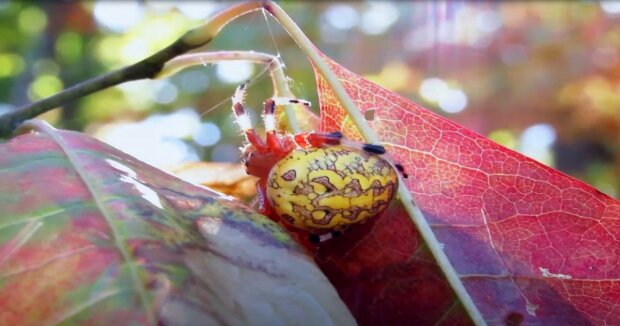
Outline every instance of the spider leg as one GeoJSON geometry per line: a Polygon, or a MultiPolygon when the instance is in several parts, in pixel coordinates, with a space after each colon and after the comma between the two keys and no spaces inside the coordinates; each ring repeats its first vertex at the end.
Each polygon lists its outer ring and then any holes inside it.
{"type": "Polygon", "coordinates": [[[243,103],[246,95],[246,84],[240,84],[237,88],[232,98],[232,108],[236,118],[236,122],[244,133],[247,141],[255,147],[257,151],[263,153],[268,151],[268,147],[262,139],[258,135],[252,126],[251,121],[249,117],[246,113],[243,103]]]}
{"type": "Polygon", "coordinates": [[[345,139],[343,137],[342,133],[338,131],[334,132],[328,133],[313,132],[296,135],[295,140],[300,147],[319,147],[323,145],[341,145],[350,148],[371,153],[381,155],[386,153],[385,146],[366,143],[361,143],[345,139]]]}
{"type": "Polygon", "coordinates": [[[297,145],[303,148],[314,147],[320,147],[324,145],[339,145],[343,142],[343,137],[342,133],[338,132],[327,133],[315,132],[309,132],[305,133],[301,133],[294,136],[294,140],[297,145]]]}
{"type": "Polygon", "coordinates": [[[380,155],[387,153],[384,147],[380,145],[361,143],[344,139],[342,133],[338,131],[329,133],[313,132],[299,134],[295,136],[295,142],[300,146],[305,148],[310,147],[320,147],[324,145],[342,145],[349,148],[380,155]]]}
{"type": "Polygon", "coordinates": [[[286,152],[277,134],[276,127],[275,113],[276,101],[272,98],[265,100],[264,105],[263,120],[265,128],[265,135],[266,143],[270,150],[277,155],[281,155],[286,152]]]}
{"type": "MultiPolygon", "coordinates": [[[[385,147],[381,145],[370,144],[366,143],[361,143],[343,139],[342,141],[342,145],[351,148],[355,148],[359,150],[365,151],[373,154],[382,155],[386,153],[385,147]]],[[[405,180],[410,176],[406,172],[402,164],[396,163],[389,159],[388,160],[401,175],[405,180]]]]}
{"type": "Polygon", "coordinates": [[[400,172],[403,177],[403,178],[407,179],[409,176],[405,171],[404,167],[400,164],[399,163],[395,163],[394,166],[397,170],[398,171],[400,172]]]}
{"type": "Polygon", "coordinates": [[[271,218],[274,222],[278,222],[279,220],[267,198],[267,193],[266,189],[267,185],[265,180],[259,180],[256,184],[257,188],[258,202],[259,207],[258,208],[259,213],[267,216],[271,218]]]}
{"type": "Polygon", "coordinates": [[[307,106],[310,106],[310,102],[303,100],[278,97],[268,98],[264,103],[264,109],[263,116],[266,138],[266,144],[269,148],[271,152],[278,156],[284,156],[296,147],[296,143],[292,136],[278,134],[276,127],[275,109],[277,105],[295,104],[299,104],[307,106]]]}
{"type": "Polygon", "coordinates": [[[287,153],[296,145],[303,148],[314,147],[320,147],[324,145],[337,145],[341,144],[342,137],[342,133],[338,132],[327,133],[311,132],[303,133],[295,135],[290,144],[290,138],[285,138],[279,137],[276,130],[275,111],[276,106],[281,105],[294,104],[303,105],[308,107],[312,105],[309,101],[298,99],[282,97],[274,97],[265,101],[264,106],[264,115],[263,115],[266,133],[266,140],[267,146],[271,148],[272,152],[279,153],[287,153]]]}
{"type": "Polygon", "coordinates": [[[274,98],[270,98],[275,102],[275,105],[279,105],[296,104],[303,105],[309,107],[311,107],[311,102],[305,100],[292,98],[282,97],[272,97],[274,98]]]}
{"type": "MultiPolygon", "coordinates": [[[[355,148],[359,150],[365,151],[373,154],[382,155],[386,153],[385,147],[381,145],[370,144],[366,143],[361,143],[343,139],[342,141],[342,145],[351,148],[355,148]]],[[[402,164],[396,163],[389,159],[388,160],[401,175],[405,180],[410,176],[406,172],[402,164]]]]}

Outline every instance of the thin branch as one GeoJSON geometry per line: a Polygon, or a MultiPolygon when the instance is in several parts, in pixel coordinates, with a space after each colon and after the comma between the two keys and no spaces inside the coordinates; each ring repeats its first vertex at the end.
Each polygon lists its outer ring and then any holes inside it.
{"type": "Polygon", "coordinates": [[[0,137],[8,136],[21,122],[60,106],[65,103],[104,89],[129,81],[155,77],[161,70],[166,62],[179,55],[207,44],[215,37],[224,26],[237,17],[255,10],[261,9],[263,4],[259,2],[250,1],[232,7],[222,11],[203,24],[187,32],[173,43],[156,53],[134,64],[75,85],[40,101],[23,106],[15,110],[0,116],[0,137]]]}
{"type": "MultiPolygon", "coordinates": [[[[343,85],[322,58],[314,45],[294,22],[277,4],[271,2],[265,4],[265,9],[274,17],[299,45],[331,87],[343,107],[365,140],[372,143],[380,143],[379,137],[366,122],[361,112],[347,93],[343,85]]],[[[485,325],[486,323],[464,286],[454,268],[447,257],[419,208],[414,205],[412,196],[401,180],[398,192],[401,201],[429,248],[461,302],[476,325],[485,325]]]]}
{"type": "Polygon", "coordinates": [[[283,70],[283,65],[280,59],[276,56],[266,53],[251,51],[218,51],[216,52],[197,52],[178,56],[165,63],[164,68],[154,77],[157,79],[163,79],[175,74],[181,70],[192,66],[203,65],[209,63],[217,63],[223,61],[248,61],[267,65],[272,77],[274,90],[276,96],[289,97],[294,96],[291,92],[283,70]]]}
{"type": "MultiPolygon", "coordinates": [[[[279,57],[265,53],[250,51],[220,51],[216,52],[201,52],[181,55],[167,62],[159,74],[154,78],[165,78],[176,73],[181,70],[191,66],[202,65],[208,63],[215,63],[223,61],[231,61],[244,60],[267,65],[272,79],[274,92],[275,96],[294,98],[295,97],[291,91],[289,85],[286,75],[284,73],[284,66],[279,57]]],[[[288,127],[294,133],[299,133],[301,130],[296,115],[296,111],[292,105],[284,105],[284,111],[288,127]]]]}

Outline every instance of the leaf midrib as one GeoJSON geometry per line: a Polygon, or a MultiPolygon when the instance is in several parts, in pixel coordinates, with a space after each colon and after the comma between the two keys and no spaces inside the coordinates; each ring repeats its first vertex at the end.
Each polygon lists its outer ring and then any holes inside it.
{"type": "Polygon", "coordinates": [[[113,223],[112,214],[100,200],[95,186],[90,180],[84,172],[76,157],[72,153],[69,146],[65,143],[63,138],[59,136],[59,132],[44,122],[35,121],[31,123],[38,129],[40,129],[50,136],[61,149],[66,156],[69,162],[74,168],[79,177],[84,183],[92,196],[96,206],[104,218],[110,229],[113,240],[128,268],[131,279],[142,306],[146,314],[150,324],[155,324],[155,318],[154,313],[150,307],[146,289],[140,279],[138,269],[135,265],[126,243],[120,236],[120,233],[113,223]]]}

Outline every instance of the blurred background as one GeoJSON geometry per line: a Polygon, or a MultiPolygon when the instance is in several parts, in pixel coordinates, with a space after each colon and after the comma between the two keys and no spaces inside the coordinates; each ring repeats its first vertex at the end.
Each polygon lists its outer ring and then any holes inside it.
{"type": "MultiPolygon", "coordinates": [[[[576,177],[618,199],[620,188],[620,1],[535,2],[387,2],[356,1],[352,2],[281,2],[282,6],[321,50],[347,68],[499,143],[576,177]]],[[[218,11],[233,4],[229,2],[201,2],[128,1],[42,2],[0,1],[0,113],[51,95],[70,85],[135,62],[162,48],[218,11]]],[[[83,131],[153,165],[164,168],[197,161],[237,162],[242,141],[230,114],[230,97],[236,85],[248,79],[252,81],[248,98],[248,106],[258,113],[262,101],[273,93],[266,67],[245,62],[226,62],[193,67],[165,80],[132,82],[94,94],[45,114],[44,118],[59,127],[83,131]]],[[[301,51],[272,18],[259,11],[243,17],[227,26],[209,46],[208,50],[254,50],[282,56],[294,93],[317,104],[313,72],[301,51]]]]}

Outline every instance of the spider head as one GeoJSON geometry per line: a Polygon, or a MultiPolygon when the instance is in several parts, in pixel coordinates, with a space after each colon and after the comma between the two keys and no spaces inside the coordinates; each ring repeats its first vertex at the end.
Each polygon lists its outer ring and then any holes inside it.
{"type": "Polygon", "coordinates": [[[261,179],[265,179],[268,177],[269,173],[272,168],[280,159],[280,157],[271,152],[264,153],[260,153],[254,149],[254,147],[250,146],[247,147],[242,156],[242,160],[244,163],[246,172],[250,175],[256,176],[261,179]]]}

